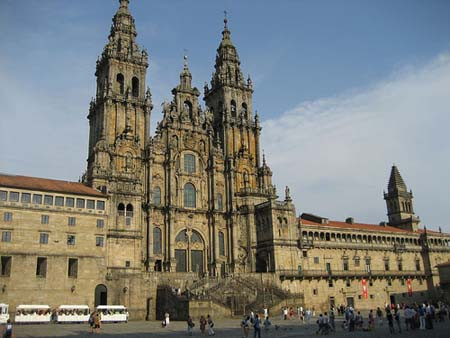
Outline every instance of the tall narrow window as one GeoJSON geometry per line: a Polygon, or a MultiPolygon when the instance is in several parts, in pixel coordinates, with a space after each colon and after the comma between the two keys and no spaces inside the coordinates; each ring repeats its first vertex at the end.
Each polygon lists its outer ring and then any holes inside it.
{"type": "Polygon", "coordinates": [[[11,271],[11,267],[12,257],[10,256],[1,256],[1,266],[0,270],[1,276],[7,277],[10,276],[11,271]]]}
{"type": "Polygon", "coordinates": [[[118,211],[118,215],[121,216],[125,216],[125,205],[123,203],[119,203],[117,210],[118,211]]]}
{"type": "Polygon", "coordinates": [[[139,96],[139,79],[137,77],[133,77],[132,80],[132,96],[137,97],[139,96]]]}
{"type": "Polygon", "coordinates": [[[97,228],[103,228],[104,226],[104,220],[102,219],[98,219],[97,218],[96,223],[97,228]]]}
{"type": "Polygon", "coordinates": [[[4,242],[11,242],[11,231],[2,231],[2,236],[1,241],[4,242]]]}
{"type": "Polygon", "coordinates": [[[185,154],[184,157],[184,168],[185,172],[190,173],[195,173],[196,169],[195,162],[195,156],[191,154],[185,154]]]}
{"type": "Polygon", "coordinates": [[[21,196],[21,202],[24,203],[31,203],[31,194],[29,193],[22,193],[21,196]]]}
{"type": "Polygon", "coordinates": [[[161,229],[157,227],[156,226],[153,230],[153,253],[156,254],[161,254],[162,252],[162,238],[161,229]]]}
{"type": "Polygon", "coordinates": [[[159,187],[155,187],[153,191],[153,203],[156,205],[160,205],[161,203],[161,189],[159,187]]]}
{"type": "Polygon", "coordinates": [[[225,241],[224,234],[223,232],[219,232],[219,255],[224,256],[225,256],[225,241]]]}
{"type": "Polygon", "coordinates": [[[69,234],[68,236],[67,234],[67,245],[72,246],[74,246],[76,242],[76,238],[75,235],[73,235],[69,234]]]}
{"type": "Polygon", "coordinates": [[[217,205],[218,203],[217,207],[219,211],[222,211],[223,209],[223,199],[222,194],[219,193],[217,199],[217,205]]]}
{"type": "Polygon", "coordinates": [[[6,222],[11,222],[13,220],[13,216],[12,212],[4,212],[4,215],[3,220],[6,222]]]}
{"type": "Polygon", "coordinates": [[[421,270],[420,261],[421,260],[416,259],[418,260],[415,260],[416,271],[420,271],[421,270]]]}
{"type": "Polygon", "coordinates": [[[48,244],[49,234],[47,233],[40,233],[39,243],[42,244],[48,244]]]}
{"type": "Polygon", "coordinates": [[[96,236],[96,247],[103,247],[104,245],[104,237],[102,236],[96,236]]]}
{"type": "Polygon", "coordinates": [[[248,119],[248,112],[247,105],[246,103],[242,103],[242,113],[245,119],[248,119]]]}
{"type": "Polygon", "coordinates": [[[47,273],[47,258],[45,257],[39,257],[37,258],[36,275],[38,277],[45,278],[47,273]]]}
{"type": "Polygon", "coordinates": [[[232,117],[236,117],[236,103],[233,99],[230,104],[230,108],[232,117]]]}
{"type": "Polygon", "coordinates": [[[117,75],[116,80],[117,84],[117,88],[120,94],[124,94],[124,76],[120,73],[118,74],[117,75]]]}
{"type": "Polygon", "coordinates": [[[132,218],[133,216],[133,206],[132,204],[128,204],[126,208],[126,217],[132,218]]]}
{"type": "Polygon", "coordinates": [[[49,224],[49,215],[41,215],[41,224],[49,224]]]}
{"type": "Polygon", "coordinates": [[[68,263],[68,277],[71,278],[77,278],[78,270],[78,259],[74,258],[69,258],[68,263]]]}
{"type": "Polygon", "coordinates": [[[348,258],[345,258],[343,261],[343,269],[344,271],[348,271],[349,269],[349,262],[348,258]]]}
{"type": "Polygon", "coordinates": [[[75,226],[76,224],[76,217],[68,217],[68,225],[71,226],[75,226]]]}
{"type": "Polygon", "coordinates": [[[8,192],[6,191],[0,190],[0,201],[7,201],[8,192]]]}
{"type": "Polygon", "coordinates": [[[196,206],[196,191],[194,185],[190,183],[186,183],[184,187],[184,207],[193,208],[197,207],[196,206]]]}

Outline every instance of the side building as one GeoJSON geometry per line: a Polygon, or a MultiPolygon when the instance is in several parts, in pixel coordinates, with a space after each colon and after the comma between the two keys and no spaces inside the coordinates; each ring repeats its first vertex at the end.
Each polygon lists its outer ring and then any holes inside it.
{"type": "Polygon", "coordinates": [[[103,283],[106,273],[106,233],[108,225],[107,209],[108,205],[107,196],[81,183],[3,174],[0,177],[0,230],[1,234],[0,251],[1,260],[0,275],[0,295],[2,302],[8,303],[12,312],[20,304],[48,304],[54,307],[63,304],[87,304],[91,306],[104,302],[103,283]]]}

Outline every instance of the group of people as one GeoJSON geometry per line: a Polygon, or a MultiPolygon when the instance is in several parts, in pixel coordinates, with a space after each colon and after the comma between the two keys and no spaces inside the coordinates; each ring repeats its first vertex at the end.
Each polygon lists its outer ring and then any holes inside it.
{"type": "Polygon", "coordinates": [[[101,314],[99,311],[95,311],[91,313],[88,321],[91,333],[100,333],[101,327],[101,314]]]}
{"type": "Polygon", "coordinates": [[[244,316],[241,322],[241,327],[243,331],[243,337],[248,338],[250,330],[252,327],[254,331],[254,338],[261,338],[261,326],[263,326],[266,333],[270,328],[272,324],[269,318],[268,311],[265,307],[264,312],[264,320],[262,323],[260,316],[251,311],[249,315],[244,316]]]}
{"type": "MultiPolygon", "coordinates": [[[[206,318],[202,315],[199,320],[200,330],[201,334],[204,335],[208,334],[208,336],[214,336],[215,334],[214,327],[214,323],[211,316],[208,314],[206,318]]],[[[189,316],[187,320],[187,327],[188,333],[191,337],[193,334],[193,330],[195,326],[195,324],[191,316],[189,316]]]]}

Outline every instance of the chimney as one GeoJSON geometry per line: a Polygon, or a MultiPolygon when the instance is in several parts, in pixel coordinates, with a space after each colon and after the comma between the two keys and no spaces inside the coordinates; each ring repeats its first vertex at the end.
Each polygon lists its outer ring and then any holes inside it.
{"type": "Polygon", "coordinates": [[[346,218],[345,222],[348,224],[354,224],[354,218],[353,217],[349,217],[347,218],[346,218]]]}

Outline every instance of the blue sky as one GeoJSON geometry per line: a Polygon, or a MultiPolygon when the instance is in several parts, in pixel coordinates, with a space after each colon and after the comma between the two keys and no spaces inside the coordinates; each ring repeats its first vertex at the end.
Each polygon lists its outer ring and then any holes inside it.
{"type": "MultiPolygon", "coordinates": [[[[450,112],[450,90],[440,90],[450,83],[450,36],[450,1],[206,1],[153,1],[131,0],[130,7],[136,20],[138,42],[148,50],[151,60],[148,79],[155,105],[152,120],[152,130],[160,118],[160,103],[171,98],[170,90],[177,84],[182,65],[183,50],[187,49],[194,84],[201,89],[210,78],[223,24],[223,10],[227,9],[232,37],[240,55],[244,74],[251,74],[254,84],[254,108],[260,112],[263,122],[263,143],[280,192],[289,183],[299,213],[307,211],[338,219],[353,215],[357,221],[378,222],[386,218],[382,196],[392,163],[396,163],[415,196],[416,213],[420,215],[424,223],[450,231],[449,190],[450,149],[447,134],[450,112]]],[[[0,172],[76,180],[85,168],[88,126],[86,118],[89,100],[95,93],[95,61],[107,39],[112,17],[118,6],[117,0],[1,0],[0,5],[0,77],[3,81],[0,85],[0,172]]]]}

